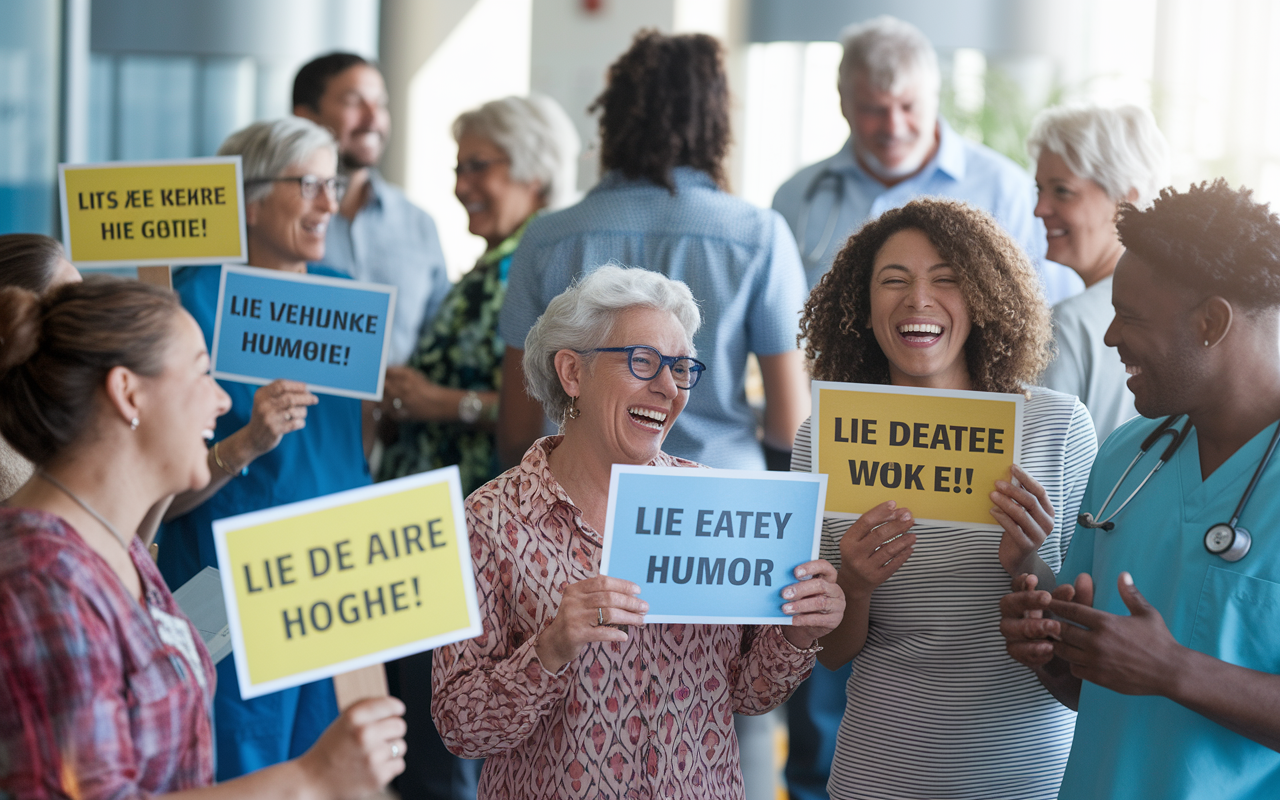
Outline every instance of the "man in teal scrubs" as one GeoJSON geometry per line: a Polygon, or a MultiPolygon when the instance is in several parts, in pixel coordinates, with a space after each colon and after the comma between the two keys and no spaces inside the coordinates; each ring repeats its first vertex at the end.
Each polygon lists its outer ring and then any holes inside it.
{"type": "MultiPolygon", "coordinates": [[[[1228,561],[1205,546],[1208,528],[1230,520],[1264,458],[1280,419],[1280,220],[1245,190],[1233,191],[1221,180],[1179,194],[1167,189],[1148,211],[1124,207],[1118,227],[1126,251],[1115,270],[1113,301],[1116,315],[1105,337],[1126,363],[1140,416],[1109,436],[1096,459],[1081,508],[1106,521],[1159,462],[1172,437],[1159,439],[1123,482],[1104,515],[1101,506],[1146,439],[1165,416],[1185,414],[1173,430],[1192,424],[1176,452],[1116,516],[1111,531],[1078,525],[1053,594],[1036,590],[1052,573],[1020,576],[1002,603],[1002,627],[1011,656],[1034,670],[1051,693],[1080,712],[1060,798],[1234,798],[1280,798],[1280,457],[1262,467],[1256,487],[1236,524],[1251,533],[1251,548],[1241,560],[1228,561]]],[[[1006,541],[1030,553],[1034,534],[1021,544],[1006,541]]]]}

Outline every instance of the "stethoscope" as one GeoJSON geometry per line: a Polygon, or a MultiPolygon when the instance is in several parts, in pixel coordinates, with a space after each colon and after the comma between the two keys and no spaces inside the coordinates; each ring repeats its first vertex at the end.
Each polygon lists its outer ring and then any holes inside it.
{"type": "Polygon", "coordinates": [[[817,263],[826,252],[835,235],[845,194],[844,180],[839,172],[824,167],[811,182],[804,193],[803,202],[797,224],[796,239],[802,251],[802,259],[807,266],[817,263]],[[820,242],[811,250],[805,251],[806,236],[814,199],[824,183],[834,179],[835,187],[833,191],[832,205],[827,217],[820,242]]]}
{"type": "MultiPolygon", "coordinates": [[[[1096,517],[1088,512],[1079,514],[1077,521],[1081,527],[1111,531],[1115,528],[1114,519],[1134,498],[1143,487],[1172,457],[1189,433],[1191,426],[1189,418],[1179,431],[1173,427],[1183,415],[1175,415],[1167,418],[1141,443],[1139,451],[1105,500],[1096,517]],[[1141,482],[1110,516],[1100,519],[1128,475],[1148,451],[1166,434],[1173,439],[1161,455],[1156,465],[1141,482]]],[[[1214,524],[1205,532],[1204,545],[1207,551],[1229,562],[1239,561],[1248,553],[1251,546],[1251,533],[1237,524],[1280,440],[1280,426],[1278,426],[1268,446],[1233,514],[1228,522],[1214,524]]]]}

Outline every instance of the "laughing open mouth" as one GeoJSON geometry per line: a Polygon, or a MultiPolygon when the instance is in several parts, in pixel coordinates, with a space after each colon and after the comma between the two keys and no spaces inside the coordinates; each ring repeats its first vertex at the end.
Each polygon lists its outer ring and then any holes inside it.
{"type": "Polygon", "coordinates": [[[897,329],[900,336],[910,343],[921,344],[926,344],[934,342],[942,335],[943,329],[941,325],[930,323],[909,323],[900,325],[897,329]]]}
{"type": "Polygon", "coordinates": [[[645,427],[655,431],[661,431],[664,427],[667,416],[665,412],[639,407],[631,407],[627,411],[636,422],[645,427]]]}

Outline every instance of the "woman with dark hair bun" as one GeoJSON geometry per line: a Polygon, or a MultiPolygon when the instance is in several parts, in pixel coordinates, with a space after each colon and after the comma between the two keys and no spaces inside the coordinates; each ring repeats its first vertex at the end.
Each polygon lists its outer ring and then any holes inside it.
{"type": "MultiPolygon", "coordinates": [[[[991,488],[992,516],[1003,531],[958,524],[919,524],[891,489],[856,521],[824,518],[821,556],[834,564],[848,604],[840,627],[821,641],[820,661],[832,671],[854,662],[846,688],[847,705],[838,734],[828,790],[833,798],[1055,798],[1072,740],[1073,715],[1006,654],[996,623],[1000,599],[1028,555],[1035,552],[1054,569],[1063,562],[1097,445],[1089,412],[1075,397],[1032,386],[1050,358],[1051,317],[1034,270],[1024,253],[990,216],[960,201],[919,199],[879,216],[851,237],[813,291],[800,320],[814,379],[925,388],[1025,394],[1022,454],[1010,477],[991,488]]],[[[808,473],[811,461],[810,422],[805,422],[796,438],[791,469],[808,473]]]]}
{"type": "MultiPolygon", "coordinates": [[[[135,532],[148,510],[165,497],[203,487],[210,479],[205,442],[231,403],[208,373],[209,360],[201,330],[171,292],[134,281],[97,276],[83,283],[65,285],[42,297],[14,286],[0,290],[0,433],[36,467],[36,474],[0,510],[0,795],[17,800],[52,797],[115,798],[202,788],[214,780],[210,707],[217,678],[199,634],[180,611],[135,532]]],[[[368,796],[404,768],[400,701],[385,698],[352,705],[304,757],[207,790],[204,797],[269,798],[286,796],[353,798],[368,796]]]]}
{"type": "MultiPolygon", "coordinates": [[[[80,281],[81,277],[77,269],[66,260],[60,243],[49,237],[38,234],[17,233],[0,235],[0,287],[15,286],[39,295],[64,283],[80,281]]],[[[0,501],[7,499],[30,478],[34,470],[33,465],[19,454],[0,435],[0,501]]]]}

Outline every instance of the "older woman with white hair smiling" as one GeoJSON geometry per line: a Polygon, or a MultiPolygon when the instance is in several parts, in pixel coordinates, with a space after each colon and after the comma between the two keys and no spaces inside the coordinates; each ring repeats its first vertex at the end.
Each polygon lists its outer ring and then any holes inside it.
{"type": "Polygon", "coordinates": [[[1168,180],[1167,144],[1150,113],[1135,106],[1103,107],[1067,106],[1048,109],[1036,116],[1027,143],[1028,153],[1037,161],[1036,180],[1039,196],[1034,213],[1045,223],[1048,249],[1045,257],[1074,269],[1086,283],[1085,292],[1054,305],[1053,318],[1058,354],[1041,379],[1046,387],[1079,397],[1091,413],[1100,443],[1123,422],[1136,415],[1133,396],[1126,386],[1127,373],[1115,347],[1107,347],[1103,337],[1113,317],[1111,305],[1111,276],[1123,251],[1114,222],[1121,203],[1147,204],[1168,180]]]}
{"type": "Polygon", "coordinates": [[[654,797],[743,797],[743,786],[731,712],[761,714],[782,703],[813,666],[817,639],[838,625],[845,604],[831,565],[819,559],[797,567],[796,578],[810,578],[782,589],[782,612],[793,616],[793,626],[645,624],[646,604],[637,585],[598,573],[612,464],[698,467],[695,463],[667,455],[660,447],[705,369],[694,357],[692,338],[700,323],[699,311],[686,284],[645,269],[604,266],[553,299],[523,342],[527,389],[561,425],[562,434],[537,440],[518,465],[470,495],[465,508],[485,632],[478,638],[435,650],[432,713],[445,743],[456,754],[487,758],[480,778],[479,797],[540,798],[618,796],[637,790],[654,797]]]}
{"type": "MultiPolygon", "coordinates": [[[[160,532],[158,565],[169,587],[179,587],[206,566],[217,566],[211,526],[213,520],[366,485],[371,481],[363,450],[361,401],[329,395],[321,400],[296,381],[278,380],[261,387],[235,382],[219,382],[231,401],[230,411],[219,419],[207,458],[211,480],[205,488],[177,495],[160,532]]],[[[306,119],[293,117],[253,124],[227,137],[218,154],[242,156],[249,265],[261,269],[344,278],[344,274],[319,265],[324,256],[327,225],[340,200],[345,179],[337,176],[337,147],[331,133],[306,119]]],[[[233,658],[225,658],[218,666],[218,689],[214,699],[218,780],[225,780],[305,753],[339,712],[329,679],[247,700],[240,697],[233,658]]],[[[185,309],[195,318],[211,351],[220,279],[219,267],[185,267],[174,274],[174,286],[185,309]]]]}

